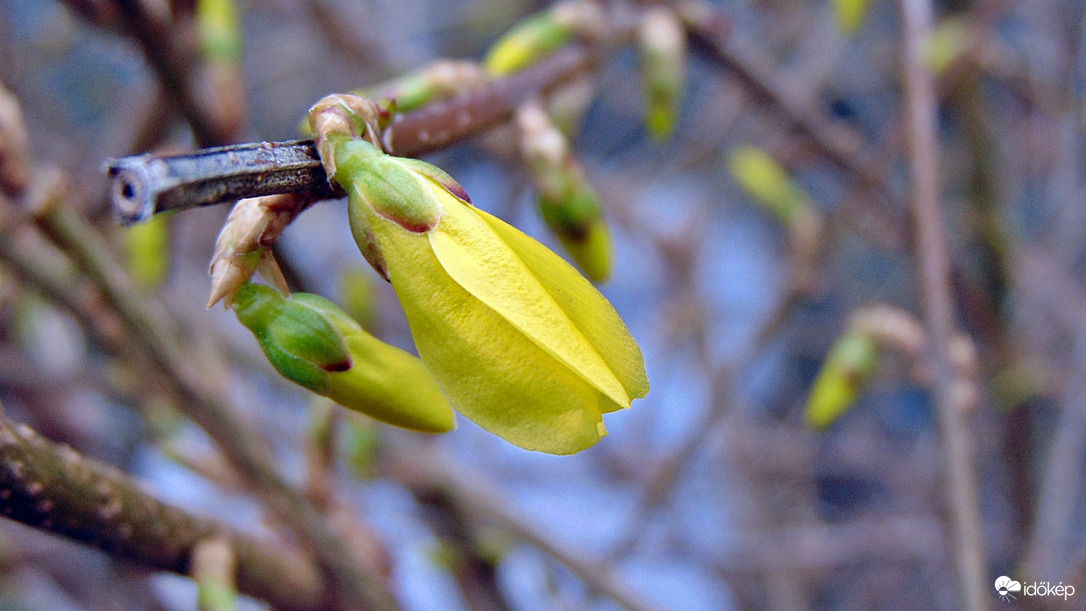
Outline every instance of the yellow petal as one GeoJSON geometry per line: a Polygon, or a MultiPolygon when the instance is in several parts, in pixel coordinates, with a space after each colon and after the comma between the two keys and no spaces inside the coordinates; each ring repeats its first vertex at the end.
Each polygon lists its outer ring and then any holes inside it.
{"type": "Polygon", "coordinates": [[[349,371],[330,374],[330,391],[327,396],[339,404],[390,424],[417,431],[437,433],[449,431],[455,427],[453,411],[419,359],[400,349],[384,343],[364,331],[347,337],[346,342],[355,362],[349,371]]]}
{"type": "Polygon", "coordinates": [[[540,243],[499,219],[475,208],[469,209],[483,219],[526,266],[573,324],[588,341],[623,387],[630,399],[645,397],[649,389],[643,358],[639,347],[614,309],[598,290],[575,269],[540,243]]]}
{"type": "Polygon", "coordinates": [[[402,304],[418,350],[435,381],[457,410],[485,429],[522,448],[555,454],[570,454],[585,449],[600,440],[601,411],[615,409],[615,403],[564,363],[556,359],[503,317],[469,293],[450,277],[431,249],[428,235],[409,232],[365,209],[366,214],[388,263],[390,280],[402,304]]]}
{"type": "Polygon", "coordinates": [[[567,365],[622,407],[629,407],[631,398],[589,341],[576,327],[539,281],[500,237],[465,205],[446,205],[446,217],[438,230],[428,234],[435,254],[447,273],[461,286],[508,321],[550,354],[567,365]]]}

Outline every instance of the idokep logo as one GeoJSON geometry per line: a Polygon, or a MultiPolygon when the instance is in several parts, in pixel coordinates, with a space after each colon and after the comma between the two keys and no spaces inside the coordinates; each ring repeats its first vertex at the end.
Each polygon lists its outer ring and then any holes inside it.
{"type": "Polygon", "coordinates": [[[1005,602],[1009,602],[1016,598],[1012,593],[1021,591],[1022,587],[1021,583],[1006,576],[1000,576],[995,581],[994,585],[999,598],[1005,602]]]}
{"type": "Polygon", "coordinates": [[[1048,582],[1034,582],[1025,585],[1006,576],[1001,576],[996,579],[994,584],[998,597],[1007,603],[1017,598],[1013,593],[1019,593],[1024,596],[1031,597],[1046,597],[1051,596],[1060,597],[1066,600],[1074,594],[1075,590],[1073,586],[1060,583],[1052,585],[1048,582]]]}

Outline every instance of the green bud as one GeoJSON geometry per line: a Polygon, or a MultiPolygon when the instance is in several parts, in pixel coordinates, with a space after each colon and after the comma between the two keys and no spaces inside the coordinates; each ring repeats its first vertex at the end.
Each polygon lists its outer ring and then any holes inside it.
{"type": "Polygon", "coordinates": [[[197,0],[195,10],[197,28],[203,53],[208,59],[236,61],[241,57],[242,39],[238,22],[237,8],[233,0],[197,0]]]}
{"type": "Polygon", "coordinates": [[[602,282],[609,277],[611,269],[611,249],[609,233],[597,195],[590,185],[585,182],[581,184],[575,183],[562,199],[554,199],[541,195],[539,202],[541,215],[545,223],[559,240],[585,274],[595,282],[602,282]]]}
{"type": "Polygon", "coordinates": [[[552,11],[544,11],[525,18],[503,36],[491,47],[483,61],[483,66],[489,73],[500,76],[511,74],[523,69],[567,43],[572,38],[572,31],[555,20],[552,11]]]}
{"type": "Polygon", "coordinates": [[[419,71],[407,74],[392,81],[353,91],[351,93],[376,100],[395,100],[396,111],[403,113],[412,111],[434,102],[452,97],[485,82],[488,78],[484,71],[474,62],[464,61],[438,60],[419,71]]]}
{"type": "Polygon", "coordinates": [[[838,28],[843,32],[850,35],[855,33],[862,24],[869,7],[869,0],[832,0],[832,4],[838,28]]]}
{"type": "Polygon", "coordinates": [[[295,298],[284,298],[274,289],[263,285],[247,284],[238,289],[235,295],[233,309],[240,322],[252,331],[270,362],[281,375],[319,394],[326,395],[330,389],[329,372],[348,370],[353,364],[344,336],[329,319],[318,310],[295,298]]]}
{"type": "Polygon", "coordinates": [[[869,380],[877,364],[880,351],[875,339],[865,332],[850,331],[842,335],[833,346],[822,369],[816,379],[808,398],[805,413],[805,419],[809,427],[816,429],[824,428],[836,420],[855,403],[869,380]]]}
{"type": "Polygon", "coordinates": [[[582,0],[559,3],[548,9],[525,18],[494,43],[484,59],[483,66],[490,74],[502,76],[517,72],[537,62],[548,54],[570,42],[575,37],[597,37],[605,26],[605,19],[599,4],[590,0],[582,0]]]}
{"type": "Polygon", "coordinates": [[[680,20],[672,10],[664,7],[657,7],[647,11],[640,23],[639,35],[645,103],[645,123],[648,133],[655,139],[662,140],[670,135],[677,121],[685,79],[686,39],[680,20]]]}
{"type": "Polygon", "coordinates": [[[453,412],[419,359],[402,350],[386,344],[368,334],[333,303],[317,294],[296,293],[284,299],[274,288],[247,283],[239,289],[235,297],[233,308],[240,321],[253,332],[266,356],[281,375],[343,406],[396,426],[426,432],[444,432],[454,428],[453,412]]]}
{"type": "Polygon", "coordinates": [[[380,216],[414,233],[424,233],[433,229],[441,218],[442,208],[426,182],[426,176],[420,173],[420,168],[424,168],[438,176],[449,176],[433,166],[417,160],[404,159],[387,155],[365,140],[334,137],[336,167],[335,180],[341,184],[346,184],[380,216]]]}
{"type": "Polygon", "coordinates": [[[598,197],[588,180],[582,167],[570,151],[567,138],[554,125],[544,110],[537,105],[526,105],[517,110],[517,125],[520,131],[520,151],[538,192],[540,212],[544,221],[589,278],[597,282],[606,279],[610,274],[611,256],[609,236],[598,197]]]}
{"type": "Polygon", "coordinates": [[[727,155],[727,165],[731,174],[736,181],[752,199],[776,216],[786,227],[793,228],[795,224],[809,218],[811,211],[811,199],[804,189],[789,176],[786,170],[769,155],[760,149],[752,146],[742,146],[727,155]]]}
{"type": "Polygon", "coordinates": [[[166,213],[155,215],[143,222],[134,225],[127,229],[124,235],[125,240],[128,268],[134,280],[141,286],[152,288],[159,286],[165,279],[169,268],[170,257],[169,240],[170,236],[169,219],[173,214],[166,213]]]}
{"type": "Polygon", "coordinates": [[[952,17],[940,20],[930,32],[923,43],[923,54],[925,62],[933,74],[941,74],[968,50],[974,36],[971,24],[964,19],[952,17]]]}

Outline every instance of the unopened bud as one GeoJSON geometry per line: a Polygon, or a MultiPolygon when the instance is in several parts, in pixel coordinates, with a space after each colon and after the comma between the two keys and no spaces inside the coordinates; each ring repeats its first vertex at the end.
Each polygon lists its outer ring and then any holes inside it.
{"type": "Polygon", "coordinates": [[[823,226],[822,216],[807,193],[776,160],[762,150],[752,146],[744,146],[731,151],[727,157],[727,167],[732,176],[742,189],[757,203],[776,217],[788,230],[794,246],[798,252],[814,252],[821,235],[823,226]]]}
{"type": "Polygon", "coordinates": [[[611,253],[609,232],[603,218],[598,196],[589,183],[583,169],[572,154],[564,134],[554,126],[538,104],[528,104],[518,110],[516,122],[520,131],[521,153],[538,191],[541,216],[548,227],[556,236],[588,277],[595,281],[602,281],[610,275],[611,253]]]}
{"type": "Polygon", "coordinates": [[[663,139],[670,135],[677,121],[686,72],[686,37],[679,18],[673,11],[665,7],[654,7],[646,12],[640,21],[639,38],[642,66],[642,75],[645,94],[645,119],[646,129],[653,138],[663,139]]]}
{"type": "Polygon", "coordinates": [[[874,339],[865,333],[850,331],[842,335],[834,344],[809,394],[805,412],[805,419],[809,427],[816,429],[824,428],[836,420],[855,403],[867,383],[877,364],[879,355],[879,348],[874,339]]]}
{"type": "Polygon", "coordinates": [[[483,62],[484,67],[490,74],[502,76],[517,72],[533,64],[577,37],[592,40],[600,37],[606,28],[606,18],[600,5],[592,0],[574,0],[559,3],[548,9],[525,18],[494,43],[483,62]]]}
{"type": "Polygon", "coordinates": [[[233,308],[239,319],[254,334],[267,358],[281,375],[318,394],[328,397],[340,405],[393,425],[425,432],[445,432],[455,427],[452,409],[419,359],[398,348],[386,344],[370,335],[333,303],[317,295],[297,293],[285,298],[272,288],[247,283],[237,291],[233,308]]]}
{"type": "Polygon", "coordinates": [[[418,72],[408,74],[389,82],[351,92],[375,100],[395,100],[396,112],[410,112],[433,102],[443,100],[476,88],[486,83],[490,78],[477,63],[467,61],[457,61],[444,59],[434,62],[418,72]]]}
{"type": "Polygon", "coordinates": [[[832,0],[832,4],[838,28],[843,32],[847,34],[853,34],[858,30],[864,19],[868,11],[869,5],[869,0],[832,0]]]}

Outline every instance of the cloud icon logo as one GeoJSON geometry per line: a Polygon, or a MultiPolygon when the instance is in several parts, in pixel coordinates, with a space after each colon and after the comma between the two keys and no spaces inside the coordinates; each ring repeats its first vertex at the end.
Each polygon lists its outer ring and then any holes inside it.
{"type": "Polygon", "coordinates": [[[1020,592],[1022,588],[1021,583],[1006,576],[1000,576],[995,581],[994,586],[999,597],[1005,601],[1016,598],[1010,593],[1015,592],[1020,592]]]}

